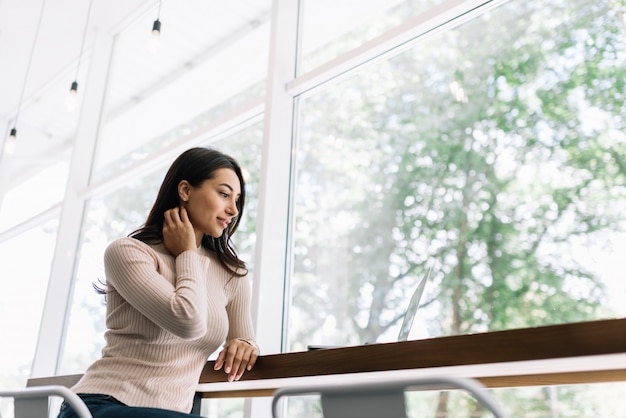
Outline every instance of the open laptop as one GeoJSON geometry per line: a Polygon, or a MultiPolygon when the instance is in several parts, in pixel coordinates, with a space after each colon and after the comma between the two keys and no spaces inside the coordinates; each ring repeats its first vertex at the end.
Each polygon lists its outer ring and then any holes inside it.
{"type": "Polygon", "coordinates": [[[397,339],[399,341],[407,341],[418,309],[420,305],[420,303],[426,284],[429,279],[433,267],[431,265],[420,281],[412,296],[406,311],[397,339]]]}
{"type": "MultiPolygon", "coordinates": [[[[424,290],[432,272],[433,266],[431,265],[418,284],[412,295],[407,308],[398,334],[397,341],[407,341],[411,331],[417,311],[419,307],[424,290]]],[[[328,348],[340,348],[337,346],[307,345],[308,350],[314,350],[328,348]]]]}

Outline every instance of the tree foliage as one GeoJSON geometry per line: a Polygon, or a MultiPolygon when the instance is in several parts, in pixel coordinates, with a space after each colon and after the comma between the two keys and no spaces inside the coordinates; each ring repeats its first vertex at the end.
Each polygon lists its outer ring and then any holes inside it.
{"type": "Polygon", "coordinates": [[[292,349],[312,343],[349,344],[387,340],[400,323],[410,293],[430,262],[435,264],[435,277],[428,294],[430,336],[457,334],[581,321],[613,315],[605,306],[606,295],[602,277],[574,256],[577,248],[599,246],[613,232],[624,231],[623,210],[626,199],[624,163],[626,106],[624,101],[626,72],[625,29],[615,2],[569,1],[552,0],[547,2],[510,2],[460,26],[422,40],[412,48],[301,98],[295,205],[294,272],[289,330],[292,349]]]}
{"type": "MultiPolygon", "coordinates": [[[[391,59],[371,67],[302,100],[295,215],[296,249],[295,305],[315,318],[318,325],[329,315],[346,320],[337,325],[347,339],[356,334],[356,340],[375,340],[400,319],[403,298],[430,259],[437,263],[437,291],[430,296],[440,306],[439,333],[451,334],[590,319],[601,314],[602,283],[580,263],[568,256],[573,235],[592,239],[597,232],[618,229],[621,219],[620,211],[611,209],[612,202],[624,198],[623,147],[624,86],[624,31],[610,3],[552,1],[548,4],[513,2],[454,29],[446,31],[391,59]],[[574,281],[586,294],[577,296],[568,291],[568,281],[574,281]],[[610,93],[599,86],[612,86],[610,93]]],[[[310,335],[311,329],[302,329],[302,335],[310,335]]]]}

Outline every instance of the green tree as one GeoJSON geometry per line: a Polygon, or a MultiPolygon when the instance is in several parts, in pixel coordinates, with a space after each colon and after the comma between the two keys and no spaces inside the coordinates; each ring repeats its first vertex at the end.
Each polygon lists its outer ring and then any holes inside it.
{"type": "MultiPolygon", "coordinates": [[[[378,341],[401,320],[408,292],[433,259],[436,273],[427,302],[439,313],[431,322],[431,335],[444,335],[581,321],[612,315],[604,307],[603,281],[572,256],[574,246],[602,239],[602,234],[620,230],[626,201],[624,127],[625,35],[615,2],[561,1],[508,3],[454,29],[437,34],[394,58],[376,64],[301,100],[301,127],[298,149],[295,218],[294,270],[290,340],[297,347],[322,334],[331,345],[378,341]]],[[[446,413],[446,399],[441,399],[438,413],[446,413]]]]}

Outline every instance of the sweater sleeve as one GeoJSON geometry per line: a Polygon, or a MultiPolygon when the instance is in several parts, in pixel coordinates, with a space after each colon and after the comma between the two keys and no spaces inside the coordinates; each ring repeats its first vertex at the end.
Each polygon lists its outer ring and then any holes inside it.
{"type": "Polygon", "coordinates": [[[233,277],[229,283],[232,291],[231,296],[226,308],[229,320],[229,330],[226,343],[234,339],[240,339],[244,340],[252,345],[260,352],[258,345],[256,342],[253,324],[251,314],[251,292],[250,283],[248,277],[233,277]]]}
{"type": "Polygon", "coordinates": [[[175,258],[175,277],[169,279],[159,272],[159,257],[166,257],[139,240],[131,238],[124,238],[113,242],[107,248],[104,255],[106,281],[134,308],[147,318],[162,328],[182,338],[189,339],[197,338],[205,334],[207,330],[206,314],[207,310],[206,285],[204,277],[210,262],[208,258],[192,251],[185,251],[175,258]]]}

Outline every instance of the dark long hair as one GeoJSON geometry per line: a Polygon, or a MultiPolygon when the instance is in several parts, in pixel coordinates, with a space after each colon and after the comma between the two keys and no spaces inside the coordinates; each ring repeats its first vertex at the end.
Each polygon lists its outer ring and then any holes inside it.
{"type": "Polygon", "coordinates": [[[245,185],[241,169],[235,159],[219,151],[210,148],[196,147],[183,152],[171,165],[162,183],[154,204],[143,226],[130,234],[129,236],[149,244],[159,244],[163,242],[163,234],[164,212],[180,205],[178,186],[182,180],[186,180],[194,187],[200,187],[203,182],[214,177],[216,170],[225,168],[234,170],[239,180],[241,193],[236,205],[239,213],[230,223],[219,238],[204,234],[201,245],[215,254],[220,264],[234,275],[240,277],[247,274],[246,263],[239,259],[232,243],[231,238],[237,229],[243,213],[245,202],[245,185]]]}

